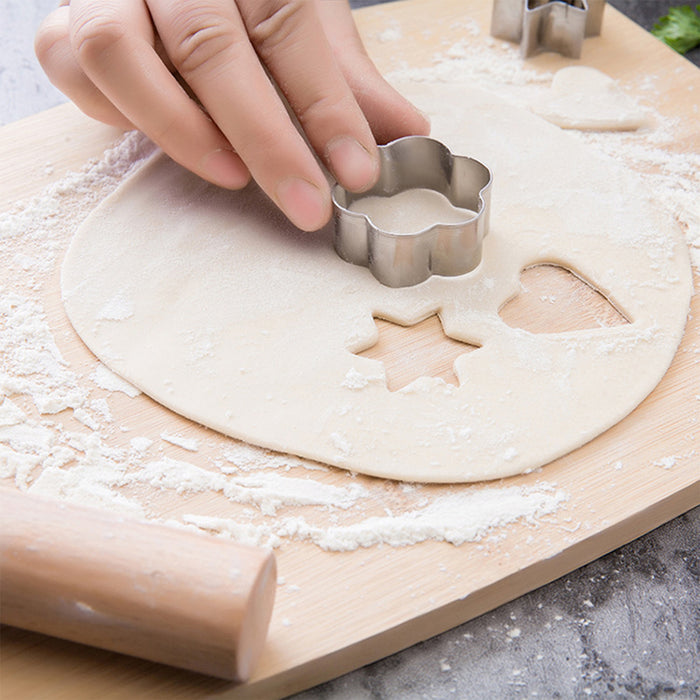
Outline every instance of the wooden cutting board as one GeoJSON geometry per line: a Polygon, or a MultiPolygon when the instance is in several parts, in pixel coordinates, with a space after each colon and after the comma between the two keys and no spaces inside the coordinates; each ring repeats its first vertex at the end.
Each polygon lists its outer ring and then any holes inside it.
{"type": "MultiPolygon", "coordinates": [[[[520,523],[499,529],[497,543],[468,543],[458,547],[434,541],[408,547],[374,547],[346,553],[327,553],[312,545],[287,541],[276,551],[281,579],[266,650],[252,681],[243,687],[9,628],[2,631],[3,695],[19,698],[51,696],[57,688],[70,698],[120,697],[229,698],[280,696],[306,688],[394,652],[476,616],[572,570],[633,539],[700,503],[700,439],[696,428],[700,390],[697,351],[700,346],[700,304],[695,296],[685,337],[670,370],[650,397],[622,422],[587,445],[546,467],[544,477],[571,495],[567,505],[536,526],[520,523]],[[658,465],[668,455],[677,455],[672,469],[658,465]],[[635,467],[614,471],[616,461],[635,467]]],[[[68,104],[0,129],[0,206],[40,193],[49,184],[101,154],[119,133],[84,117],[68,104]]],[[[697,112],[700,72],[608,6],[602,37],[586,40],[582,63],[597,67],[634,90],[635,78],[654,76],[658,89],[657,111],[677,120],[675,148],[700,152],[700,123],[697,112]]],[[[411,65],[430,65],[436,52],[463,38],[475,43],[487,42],[490,2],[475,0],[412,0],[360,10],[355,17],[373,57],[383,71],[396,67],[401,60],[411,65]],[[477,21],[482,35],[465,34],[465,19],[477,21]]],[[[114,419],[137,423],[141,434],[178,433],[213,441],[219,438],[141,397],[113,404],[114,419]]],[[[603,299],[568,275],[548,269],[531,272],[528,286],[579,300],[576,318],[563,319],[571,326],[587,325],[584,307],[609,312],[603,299]]],[[[75,367],[95,364],[63,316],[55,274],[49,281],[48,317],[64,357],[75,367]]],[[[443,336],[438,326],[428,323],[416,328],[408,343],[431,349],[430,372],[443,372],[449,380],[451,357],[449,343],[434,351],[443,336]]],[[[510,322],[538,322],[539,292],[518,298],[507,311],[510,322]]],[[[375,492],[378,506],[392,495],[392,484],[358,477],[359,482],[375,492]]],[[[529,67],[551,71],[570,63],[556,55],[542,55],[530,61],[529,67]]],[[[221,501],[202,493],[196,497],[200,512],[223,515],[221,501]]],[[[497,482],[500,487],[534,484],[541,476],[533,474],[497,482]]],[[[403,351],[389,336],[382,357],[397,358],[403,351]]],[[[314,477],[331,484],[346,476],[331,469],[314,477]]],[[[160,496],[153,505],[164,515],[177,507],[160,496]]],[[[410,378],[415,366],[396,367],[397,383],[410,378]]],[[[188,457],[191,462],[205,464],[208,448],[188,457]]],[[[13,283],[0,272],[0,285],[13,283]]]]}

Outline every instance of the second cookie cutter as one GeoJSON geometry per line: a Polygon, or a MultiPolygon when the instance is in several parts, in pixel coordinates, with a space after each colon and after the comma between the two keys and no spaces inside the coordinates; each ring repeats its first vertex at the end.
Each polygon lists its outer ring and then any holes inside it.
{"type": "Polygon", "coordinates": [[[491,25],[491,34],[495,37],[520,43],[521,54],[525,59],[542,51],[555,51],[566,57],[580,58],[584,37],[600,35],[605,4],[605,0],[494,0],[491,25]]]}
{"type": "Polygon", "coordinates": [[[336,184],[332,191],[335,222],[335,248],[342,259],[355,264],[367,266],[381,283],[390,287],[403,287],[418,284],[434,274],[448,276],[462,275],[476,268],[481,260],[483,239],[488,230],[492,174],[486,166],[474,158],[455,155],[443,144],[435,139],[419,136],[408,136],[379,147],[380,175],[375,187],[361,193],[352,193],[336,184]],[[383,230],[375,225],[367,215],[349,210],[353,202],[368,196],[388,197],[404,191],[419,188],[434,190],[444,195],[453,206],[473,211],[475,216],[458,223],[445,224],[437,223],[416,233],[400,233],[383,230]]]}

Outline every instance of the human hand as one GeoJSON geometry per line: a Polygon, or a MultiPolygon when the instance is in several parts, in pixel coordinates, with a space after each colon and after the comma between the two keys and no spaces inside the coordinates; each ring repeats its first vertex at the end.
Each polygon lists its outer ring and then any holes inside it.
{"type": "Polygon", "coordinates": [[[275,80],[297,118],[309,143],[340,183],[349,190],[362,191],[374,185],[379,171],[375,138],[381,142],[412,134],[425,134],[430,130],[426,119],[383,80],[365,52],[345,0],[62,0],[61,6],[47,17],[36,36],[35,51],[49,78],[88,115],[115,126],[141,129],[176,161],[211,182],[234,190],[245,186],[251,175],[293,223],[303,230],[317,230],[331,218],[330,189],[319,163],[294,125],[268,74],[275,80]]]}

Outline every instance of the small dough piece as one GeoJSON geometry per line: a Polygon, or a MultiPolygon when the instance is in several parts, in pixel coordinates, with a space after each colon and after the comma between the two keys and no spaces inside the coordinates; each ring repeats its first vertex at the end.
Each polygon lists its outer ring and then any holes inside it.
{"type": "Polygon", "coordinates": [[[564,129],[612,131],[633,131],[646,124],[646,114],[609,76],[593,68],[582,66],[571,66],[559,70],[554,76],[551,87],[546,95],[532,105],[532,110],[548,121],[564,129]]]}
{"type": "Polygon", "coordinates": [[[470,210],[456,207],[440,192],[423,188],[413,188],[388,197],[368,196],[354,201],[349,208],[351,211],[366,214],[376,227],[388,232],[409,234],[419,232],[436,224],[454,224],[467,222],[475,217],[476,213],[470,210]]]}
{"type": "Polygon", "coordinates": [[[82,339],[108,367],[164,405],[200,423],[243,440],[372,475],[412,481],[457,482],[497,478],[534,469],[587,442],[622,419],[648,395],[667,370],[683,334],[692,287],[687,245],[672,216],[662,209],[633,172],[530,113],[465,84],[419,83],[402,86],[402,91],[432,117],[433,135],[456,153],[472,156],[489,166],[494,176],[490,226],[479,268],[461,277],[434,276],[414,287],[391,288],[381,285],[366,267],[345,263],[334,251],[332,225],[313,234],[296,231],[254,184],[237,193],[208,184],[161,155],[152,159],[97,208],[78,229],[63,263],[61,286],[66,312],[82,339]],[[603,292],[631,323],[572,332],[534,334],[506,325],[497,310],[519,291],[520,271],[537,263],[561,264],[603,292]],[[455,360],[456,387],[436,377],[422,377],[396,392],[388,391],[382,362],[354,354],[371,346],[378,339],[374,316],[408,326],[437,313],[448,336],[480,348],[455,360]],[[105,319],[104,306],[115,297],[129,313],[105,319]]]}

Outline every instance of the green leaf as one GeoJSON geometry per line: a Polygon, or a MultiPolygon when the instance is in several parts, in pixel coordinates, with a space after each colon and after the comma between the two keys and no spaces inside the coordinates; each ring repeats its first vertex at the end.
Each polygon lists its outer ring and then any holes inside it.
{"type": "Polygon", "coordinates": [[[671,7],[667,15],[660,18],[651,31],[653,35],[662,40],[678,52],[684,54],[700,44],[700,15],[695,13],[700,11],[700,5],[697,5],[695,12],[691,6],[685,6],[671,7]]]}

